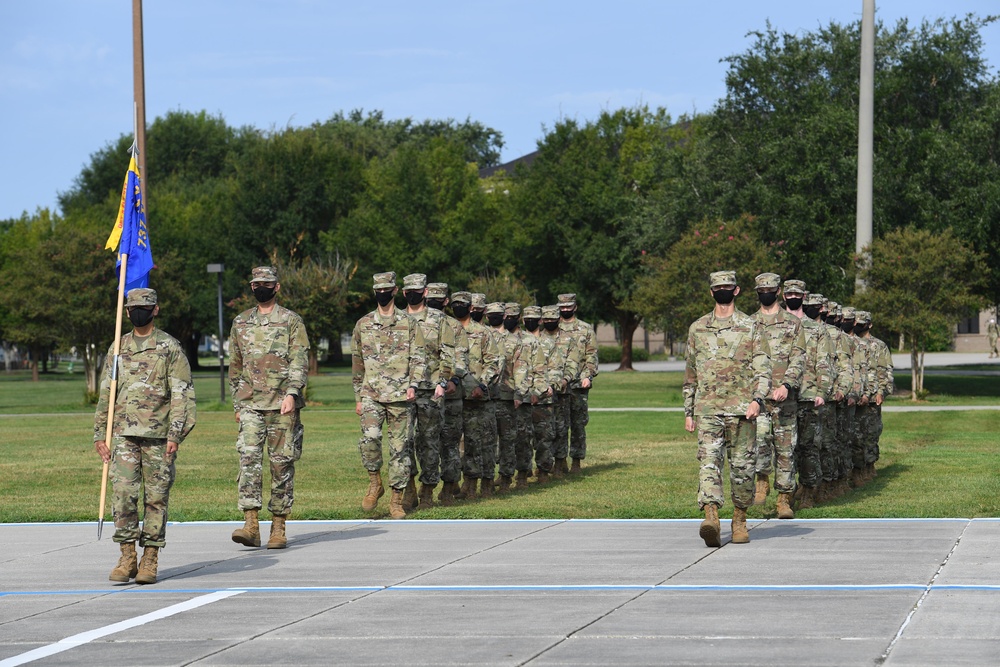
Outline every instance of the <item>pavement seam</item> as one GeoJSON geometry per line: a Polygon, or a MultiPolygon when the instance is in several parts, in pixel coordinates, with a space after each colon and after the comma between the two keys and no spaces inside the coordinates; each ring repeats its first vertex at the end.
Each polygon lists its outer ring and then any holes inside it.
{"type": "Polygon", "coordinates": [[[902,637],[908,625],[924,601],[928,596],[933,588],[936,580],[940,575],[950,559],[957,549],[961,541],[973,520],[968,520],[962,531],[930,580],[919,598],[913,606],[894,637],[889,644],[877,662],[883,665],[888,659],[895,646],[902,637]]]}

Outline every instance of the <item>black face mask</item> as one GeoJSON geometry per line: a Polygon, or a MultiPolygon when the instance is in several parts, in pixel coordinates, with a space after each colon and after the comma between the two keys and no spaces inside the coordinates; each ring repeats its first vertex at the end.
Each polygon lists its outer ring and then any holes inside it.
{"type": "Polygon", "coordinates": [[[254,297],[258,303],[266,303],[274,298],[276,291],[276,287],[254,286],[252,290],[254,297]]]}
{"type": "Polygon", "coordinates": [[[427,307],[434,308],[439,310],[443,310],[444,306],[444,299],[431,299],[427,298],[427,307]]]}
{"type": "Polygon", "coordinates": [[[424,295],[422,291],[408,291],[404,292],[404,296],[408,304],[412,306],[416,306],[420,304],[424,301],[424,295]]]}
{"type": "Polygon", "coordinates": [[[773,305],[777,299],[777,292],[758,292],[759,301],[765,307],[773,305]]]}
{"type": "Polygon", "coordinates": [[[379,306],[384,308],[388,305],[393,302],[394,296],[392,289],[385,291],[379,291],[375,292],[375,297],[377,302],[379,306]]]}
{"type": "Polygon", "coordinates": [[[537,330],[539,325],[540,320],[537,318],[524,318],[524,325],[529,332],[533,332],[537,330]]]}
{"type": "Polygon", "coordinates": [[[729,289],[718,289],[712,292],[713,297],[716,302],[721,305],[731,304],[735,297],[735,288],[731,288],[729,289]]]}
{"type": "Polygon", "coordinates": [[[572,319],[575,314],[575,307],[574,309],[560,310],[560,317],[565,320],[572,319]]]}
{"type": "Polygon", "coordinates": [[[859,336],[865,333],[868,329],[868,325],[856,323],[854,327],[854,333],[859,336]]]}
{"type": "Polygon", "coordinates": [[[504,317],[502,313],[490,313],[485,316],[490,326],[495,327],[500,326],[503,322],[504,317]]]}
{"type": "Polygon", "coordinates": [[[470,306],[466,304],[452,304],[452,310],[453,314],[457,319],[462,320],[466,319],[470,313],[470,306]]]}
{"type": "Polygon", "coordinates": [[[149,324],[153,319],[153,308],[132,307],[128,311],[128,315],[129,319],[135,327],[141,328],[149,324]]]}
{"type": "Polygon", "coordinates": [[[799,297],[786,297],[785,300],[786,307],[791,311],[797,311],[802,307],[802,303],[803,299],[799,297]]]}
{"type": "Polygon", "coordinates": [[[854,327],[854,320],[843,320],[840,325],[841,329],[846,333],[851,333],[854,327]]]}
{"type": "Polygon", "coordinates": [[[558,320],[551,321],[544,321],[543,325],[546,331],[553,332],[557,330],[559,326],[558,320]]]}
{"type": "Polygon", "coordinates": [[[813,305],[803,306],[804,313],[811,319],[815,320],[819,317],[820,313],[819,306],[813,305]]]}
{"type": "Polygon", "coordinates": [[[471,311],[470,315],[473,321],[480,323],[482,322],[484,315],[484,310],[474,310],[476,311],[471,311]]]}
{"type": "Polygon", "coordinates": [[[505,329],[509,332],[513,332],[518,326],[519,322],[519,318],[515,317],[505,317],[503,321],[503,325],[505,329]]]}

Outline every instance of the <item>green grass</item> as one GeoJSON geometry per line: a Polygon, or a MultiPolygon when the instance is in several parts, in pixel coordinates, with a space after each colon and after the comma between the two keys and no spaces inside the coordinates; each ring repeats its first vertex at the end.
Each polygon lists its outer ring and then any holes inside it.
{"type": "MultiPolygon", "coordinates": [[[[413,517],[436,518],[696,518],[697,465],[695,436],[685,433],[680,413],[593,412],[588,430],[588,455],[582,475],[508,496],[416,513],[413,517]]],[[[851,517],[1000,516],[1000,478],[995,474],[996,434],[1000,429],[1000,410],[918,413],[886,413],[879,475],[873,483],[820,507],[799,513],[803,517],[851,517]]],[[[96,520],[101,466],[92,448],[93,410],[82,403],[83,382],[80,376],[47,375],[40,383],[0,373],[0,416],[0,470],[0,487],[7,502],[0,504],[0,522],[96,520]]],[[[358,507],[367,482],[357,449],[358,430],[349,375],[337,373],[310,378],[310,407],[302,413],[306,434],[303,458],[297,466],[295,518],[329,518],[350,519],[368,517],[358,507]]],[[[220,404],[218,376],[207,372],[196,379],[200,411],[198,425],[180,450],[169,518],[178,521],[236,519],[236,427],[228,404],[220,404]]],[[[590,399],[593,407],[680,406],[681,373],[605,373],[598,378],[590,399]]],[[[927,384],[949,390],[949,400],[971,404],[1000,403],[1000,378],[927,376],[927,384]]],[[[773,516],[773,496],[768,506],[751,509],[751,517],[773,516]]],[[[384,498],[375,517],[386,517],[387,502],[384,498]]]]}

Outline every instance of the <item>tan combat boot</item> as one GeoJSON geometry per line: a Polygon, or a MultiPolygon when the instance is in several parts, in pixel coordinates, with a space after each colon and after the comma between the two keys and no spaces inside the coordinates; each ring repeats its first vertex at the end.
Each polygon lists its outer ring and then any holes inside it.
{"type": "Polygon", "coordinates": [[[456,490],[455,487],[457,485],[453,482],[443,482],[441,491],[438,495],[438,501],[443,506],[450,506],[454,505],[455,495],[456,490]]]}
{"type": "Polygon", "coordinates": [[[117,564],[108,577],[110,581],[121,582],[126,582],[135,577],[138,571],[136,547],[134,542],[121,542],[120,547],[121,555],[117,564]]]}
{"type": "Polygon", "coordinates": [[[798,506],[800,510],[814,507],[814,499],[815,489],[810,487],[801,487],[804,489],[800,498],[798,506]]]}
{"type": "Polygon", "coordinates": [[[756,478],[755,497],[754,495],[753,505],[764,505],[766,501],[766,498],[770,491],[768,475],[764,474],[758,474],[756,478]]]}
{"type": "Polygon", "coordinates": [[[791,494],[785,493],[779,493],[776,506],[777,512],[777,517],[780,519],[793,519],[795,516],[791,506],[791,494]]]}
{"type": "Polygon", "coordinates": [[[746,525],[746,509],[734,508],[731,526],[732,534],[732,542],[738,544],[748,543],[750,540],[748,531],[746,525]]]}
{"type": "Polygon", "coordinates": [[[416,475],[411,475],[411,476],[406,486],[403,491],[402,505],[404,510],[408,512],[413,510],[417,507],[419,500],[416,485],[416,475]]]}
{"type": "Polygon", "coordinates": [[[244,510],[245,519],[245,523],[243,527],[236,530],[232,533],[232,540],[237,543],[252,547],[260,547],[260,534],[257,509],[244,510]]]}
{"type": "Polygon", "coordinates": [[[135,577],[135,584],[155,584],[157,581],[158,557],[158,547],[146,546],[141,561],[138,566],[138,571],[135,577]]]}
{"type": "Polygon", "coordinates": [[[720,524],[718,513],[718,506],[713,503],[708,503],[703,507],[705,517],[700,526],[699,535],[705,542],[706,546],[713,547],[721,547],[720,524]]]}
{"type": "Polygon", "coordinates": [[[361,504],[364,511],[373,511],[377,505],[378,499],[382,497],[385,493],[381,478],[379,471],[369,471],[370,481],[369,486],[361,504]]]}
{"type": "Polygon", "coordinates": [[[455,495],[456,500],[462,500],[474,498],[476,494],[476,489],[477,479],[465,475],[463,479],[460,489],[455,495]]]}
{"type": "Polygon", "coordinates": [[[850,476],[850,483],[853,488],[858,488],[864,485],[867,481],[864,476],[862,469],[858,468],[852,468],[850,476]]]}
{"type": "Polygon", "coordinates": [[[508,493],[511,489],[513,478],[512,476],[501,475],[500,478],[498,487],[496,489],[497,494],[504,494],[508,493]]]}
{"type": "Polygon", "coordinates": [[[267,543],[267,549],[285,549],[287,544],[286,531],[286,521],[287,515],[273,515],[269,539],[267,543]]]}
{"type": "Polygon", "coordinates": [[[529,484],[528,480],[529,476],[529,471],[523,471],[517,471],[515,489],[518,490],[522,490],[527,489],[529,484]]]}
{"type": "Polygon", "coordinates": [[[553,467],[551,471],[551,476],[556,479],[562,478],[567,471],[568,473],[568,467],[567,467],[565,458],[556,458],[553,467]]]}
{"type": "Polygon", "coordinates": [[[494,480],[491,478],[487,478],[483,477],[480,482],[480,492],[479,494],[481,498],[493,497],[494,493],[494,480]]]}
{"type": "Polygon", "coordinates": [[[539,468],[536,471],[536,479],[539,484],[544,484],[548,482],[550,478],[549,472],[539,468]]]}
{"type": "Polygon", "coordinates": [[[433,493],[436,486],[422,483],[420,489],[418,496],[418,504],[417,509],[422,510],[432,509],[434,504],[433,499],[433,493]]]}
{"type": "Polygon", "coordinates": [[[389,514],[392,519],[404,519],[406,516],[406,511],[404,510],[403,499],[404,494],[402,490],[392,488],[389,506],[389,514]]]}
{"type": "Polygon", "coordinates": [[[868,466],[868,479],[871,480],[875,479],[877,476],[877,472],[875,463],[869,463],[868,466]]]}
{"type": "Polygon", "coordinates": [[[573,458],[572,463],[570,470],[569,469],[570,474],[576,474],[581,472],[581,468],[582,460],[581,458],[573,458]]]}

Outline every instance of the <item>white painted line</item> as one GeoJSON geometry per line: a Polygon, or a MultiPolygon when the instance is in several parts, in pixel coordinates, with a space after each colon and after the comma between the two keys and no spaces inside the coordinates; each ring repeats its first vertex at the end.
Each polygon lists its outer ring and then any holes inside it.
{"type": "Polygon", "coordinates": [[[32,650],[0,661],[0,667],[13,667],[54,655],[88,643],[97,639],[203,606],[245,592],[241,589],[235,590],[219,591],[199,597],[147,614],[65,638],[55,643],[32,650]]]}

